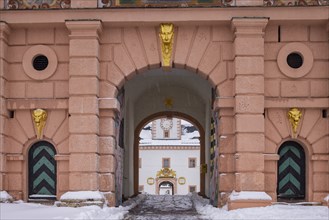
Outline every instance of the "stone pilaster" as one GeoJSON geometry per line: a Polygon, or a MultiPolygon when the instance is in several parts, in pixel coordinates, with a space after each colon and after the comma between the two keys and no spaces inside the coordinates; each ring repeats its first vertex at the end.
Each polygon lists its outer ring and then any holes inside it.
{"type": "Polygon", "coordinates": [[[70,40],[69,53],[70,57],[69,68],[69,130],[70,134],[69,141],[69,150],[70,154],[69,165],[69,191],[83,191],[87,190],[94,191],[99,190],[99,105],[98,101],[99,91],[99,52],[100,54],[99,36],[102,30],[101,21],[67,21],[66,25],[70,32],[70,40]]]}
{"type": "MultiPolygon", "coordinates": [[[[234,81],[235,85],[235,146],[236,152],[234,156],[235,160],[235,191],[252,191],[261,193],[265,191],[264,168],[264,158],[265,142],[264,106],[264,30],[267,24],[268,20],[263,18],[234,18],[232,21],[232,26],[235,36],[234,44],[235,60],[235,77],[234,81]]],[[[252,203],[245,205],[243,201],[231,201],[229,204],[230,208],[233,209],[240,206],[253,206],[256,205],[252,203]]],[[[257,195],[254,200],[257,200],[257,195]]]]}
{"type": "Polygon", "coordinates": [[[6,160],[5,158],[4,145],[5,121],[7,120],[8,116],[6,105],[5,83],[6,83],[5,73],[7,68],[6,69],[7,64],[6,57],[8,45],[8,39],[10,31],[9,26],[4,22],[0,22],[0,191],[3,190],[7,190],[3,188],[5,187],[4,186],[5,164],[6,160]]]}
{"type": "Polygon", "coordinates": [[[114,206],[118,204],[116,196],[118,194],[121,198],[122,193],[120,189],[116,187],[116,175],[120,175],[117,173],[118,165],[120,163],[116,163],[116,161],[120,161],[121,158],[117,158],[117,149],[119,149],[116,136],[119,136],[119,130],[117,118],[117,114],[119,111],[119,104],[116,98],[106,98],[100,100],[100,142],[99,151],[100,155],[99,180],[99,190],[104,193],[104,195],[108,202],[108,206],[114,206]]]}

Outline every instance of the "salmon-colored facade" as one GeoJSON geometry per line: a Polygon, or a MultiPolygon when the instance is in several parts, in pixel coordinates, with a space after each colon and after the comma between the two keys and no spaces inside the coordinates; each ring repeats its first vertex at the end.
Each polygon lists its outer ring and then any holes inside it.
{"type": "MultiPolygon", "coordinates": [[[[261,206],[286,198],[279,195],[288,181],[279,175],[296,175],[297,180],[292,182],[302,193],[284,191],[298,201],[321,202],[329,194],[329,1],[263,1],[263,0],[232,1],[231,8],[223,4],[219,7],[134,8],[106,7],[106,1],[97,0],[56,1],[57,9],[15,9],[11,1],[0,1],[0,190],[5,190],[16,199],[29,200],[34,186],[31,162],[38,151],[36,145],[41,141],[51,145],[54,168],[49,168],[55,176],[52,180],[57,201],[66,191],[101,191],[111,206],[121,203],[121,196],[128,197],[136,193],[134,165],[138,159],[134,158],[134,132],[144,119],[161,111],[165,115],[188,115],[198,121],[204,132],[204,162],[210,167],[209,145],[210,119],[213,114],[216,122],[217,153],[214,160],[217,165],[215,184],[210,184],[213,174],[204,174],[204,189],[200,191],[209,196],[209,191],[216,191],[217,205],[222,206],[228,202],[230,210],[241,207],[261,206]],[[161,67],[163,52],[161,51],[160,25],[166,22],[175,25],[170,65],[165,68],[161,67]],[[272,199],[254,198],[233,200],[230,196],[233,191],[266,192],[272,199]],[[168,94],[141,83],[159,72],[162,78],[153,79],[160,83],[169,80],[168,94]],[[291,152],[301,156],[294,161],[301,164],[285,165],[279,160],[291,148],[291,152]],[[44,109],[44,126],[32,116],[36,109],[44,109]],[[298,174],[284,173],[290,165],[297,171],[298,174]],[[170,80],[171,75],[180,78],[180,72],[184,72],[184,80],[170,80]],[[124,105],[119,97],[125,87],[124,105]],[[164,98],[171,99],[171,106],[163,103],[164,98]],[[125,123],[124,133],[119,131],[120,123],[125,123]],[[191,101],[181,95],[190,93],[191,101]],[[124,140],[124,146],[119,146],[120,138],[124,140]]],[[[25,2],[17,0],[17,6],[25,2]]]]}

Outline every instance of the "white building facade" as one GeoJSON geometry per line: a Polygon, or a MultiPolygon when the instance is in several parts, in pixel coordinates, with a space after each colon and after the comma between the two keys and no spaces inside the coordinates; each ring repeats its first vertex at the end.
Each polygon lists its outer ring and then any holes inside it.
{"type": "Polygon", "coordinates": [[[176,118],[162,118],[153,121],[145,126],[140,134],[139,157],[139,191],[151,194],[166,194],[175,195],[173,194],[183,195],[193,191],[198,192],[200,189],[200,148],[199,133],[195,126],[186,121],[176,118]]]}

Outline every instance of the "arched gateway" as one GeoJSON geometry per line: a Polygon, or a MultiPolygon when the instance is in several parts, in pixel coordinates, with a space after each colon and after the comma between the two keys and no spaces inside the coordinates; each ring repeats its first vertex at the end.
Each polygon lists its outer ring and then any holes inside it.
{"type": "MultiPolygon", "coordinates": [[[[322,202],[329,192],[328,181],[328,73],[328,8],[323,1],[310,1],[319,6],[311,7],[271,7],[277,1],[223,1],[215,7],[193,8],[158,8],[96,9],[109,6],[97,1],[71,0],[61,4],[55,3],[50,7],[87,7],[82,10],[9,10],[29,6],[18,1],[1,1],[0,42],[0,60],[4,67],[0,69],[0,120],[0,190],[6,190],[17,199],[27,200],[34,193],[29,172],[29,147],[38,141],[48,140],[57,147],[53,165],[56,171],[55,186],[57,200],[66,192],[101,191],[110,206],[120,205],[123,199],[135,195],[134,180],[134,150],[135,132],[141,122],[149,116],[163,112],[184,114],[196,120],[203,129],[204,141],[204,163],[201,170],[204,174],[204,192],[216,207],[228,204],[228,209],[268,205],[287,191],[284,177],[285,161],[280,161],[280,157],[285,159],[288,147],[279,148],[287,139],[302,143],[306,153],[305,161],[306,173],[304,186],[302,178],[293,174],[306,189],[295,194],[299,196],[305,195],[304,201],[322,202]],[[48,113],[42,126],[36,124],[31,114],[37,108],[48,113]],[[247,200],[238,193],[251,191],[247,200]]],[[[303,153],[293,144],[288,151],[303,153]]],[[[294,160],[302,170],[303,165],[294,160]]],[[[38,152],[32,147],[33,154],[38,152]]]]}

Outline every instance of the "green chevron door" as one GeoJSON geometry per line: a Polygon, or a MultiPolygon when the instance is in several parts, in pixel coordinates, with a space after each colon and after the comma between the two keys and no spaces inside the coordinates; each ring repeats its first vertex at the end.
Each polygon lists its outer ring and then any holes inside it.
{"type": "Polygon", "coordinates": [[[56,199],[56,162],[54,157],[56,153],[55,149],[51,143],[45,141],[41,141],[34,144],[29,151],[29,199],[56,199]]]}
{"type": "Polygon", "coordinates": [[[279,150],[280,159],[278,163],[278,183],[277,192],[278,198],[287,199],[305,199],[305,154],[303,148],[297,143],[292,141],[288,141],[281,146],[279,150]]]}

